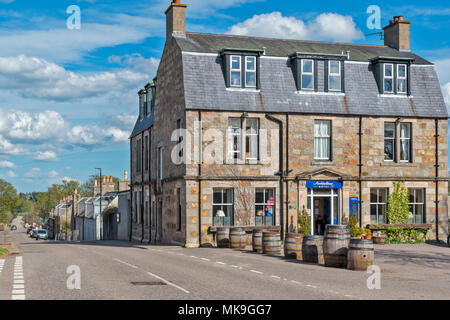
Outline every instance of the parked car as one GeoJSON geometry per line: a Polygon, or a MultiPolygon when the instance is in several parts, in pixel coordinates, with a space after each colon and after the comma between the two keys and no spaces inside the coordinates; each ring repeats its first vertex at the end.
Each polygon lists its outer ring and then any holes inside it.
{"type": "Polygon", "coordinates": [[[48,234],[47,230],[37,230],[37,233],[35,237],[37,241],[38,240],[42,239],[44,240],[48,240],[48,234]]]}
{"type": "Polygon", "coordinates": [[[17,226],[15,225],[11,225],[10,229],[11,231],[16,230],[17,230],[17,226]]]}
{"type": "Polygon", "coordinates": [[[38,229],[32,229],[30,233],[30,237],[32,238],[36,238],[35,237],[38,231],[38,229]]]}

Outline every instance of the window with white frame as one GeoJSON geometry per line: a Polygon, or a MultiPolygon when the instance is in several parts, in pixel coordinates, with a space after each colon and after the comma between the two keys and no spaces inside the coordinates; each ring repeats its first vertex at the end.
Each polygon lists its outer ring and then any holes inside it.
{"type": "Polygon", "coordinates": [[[230,189],[222,188],[213,188],[213,226],[232,226],[234,222],[233,223],[234,213],[234,195],[233,189],[229,188],[230,189]]]}
{"type": "Polygon", "coordinates": [[[228,138],[229,136],[228,145],[228,149],[229,159],[241,159],[242,147],[242,118],[229,118],[228,123],[228,138]]]}
{"type": "Polygon", "coordinates": [[[328,90],[331,91],[341,91],[341,83],[342,85],[341,78],[341,61],[330,60],[329,62],[328,75],[328,90]]]}
{"type": "Polygon", "coordinates": [[[258,160],[259,156],[259,119],[257,118],[247,118],[245,119],[246,127],[246,158],[248,160],[258,160]]]}
{"type": "Polygon", "coordinates": [[[268,226],[274,225],[275,207],[275,190],[273,189],[261,188],[260,190],[259,188],[255,190],[255,226],[264,225],[268,226]]]}
{"type": "Polygon", "coordinates": [[[314,160],[331,160],[331,120],[316,120],[314,124],[314,160]]]}
{"type": "Polygon", "coordinates": [[[232,87],[241,87],[241,56],[231,56],[230,78],[230,83],[232,87]]]}
{"type": "Polygon", "coordinates": [[[384,92],[387,93],[393,93],[394,91],[394,65],[392,64],[386,64],[388,63],[384,64],[383,76],[383,84],[384,92]]]}
{"type": "Polygon", "coordinates": [[[387,222],[386,216],[386,212],[388,197],[388,188],[371,188],[370,191],[370,220],[372,224],[386,224],[387,222]]]}
{"type": "Polygon", "coordinates": [[[401,123],[400,126],[400,162],[411,162],[411,123],[401,123]]]}
{"type": "Polygon", "coordinates": [[[394,122],[386,122],[384,125],[384,149],[385,161],[393,161],[395,160],[395,156],[396,134],[396,126],[394,122]]]}
{"type": "Polygon", "coordinates": [[[409,192],[409,200],[410,212],[409,223],[412,224],[420,224],[425,223],[425,214],[424,216],[425,208],[425,189],[420,189],[412,188],[408,190],[409,192]]]}
{"type": "Polygon", "coordinates": [[[256,87],[256,57],[254,56],[248,56],[246,57],[245,58],[245,86],[248,87],[256,87]]]}
{"type": "Polygon", "coordinates": [[[303,59],[301,63],[301,89],[309,90],[313,90],[314,88],[314,62],[313,60],[303,59]]]}
{"type": "Polygon", "coordinates": [[[401,93],[406,94],[407,92],[407,65],[403,64],[398,64],[397,67],[397,93],[401,93]]]}

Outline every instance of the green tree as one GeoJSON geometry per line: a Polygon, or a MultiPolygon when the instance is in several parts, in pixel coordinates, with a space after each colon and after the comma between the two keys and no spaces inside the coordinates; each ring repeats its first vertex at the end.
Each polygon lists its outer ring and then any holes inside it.
{"type": "Polygon", "coordinates": [[[310,217],[307,212],[305,206],[303,206],[303,209],[299,212],[298,217],[298,233],[307,236],[309,236],[311,231],[311,222],[310,217]]]}
{"type": "Polygon", "coordinates": [[[387,218],[390,224],[405,224],[408,222],[410,210],[409,203],[409,194],[407,189],[403,186],[401,182],[396,182],[398,183],[394,183],[394,192],[389,195],[387,207],[387,218]]]}
{"type": "Polygon", "coordinates": [[[20,200],[17,194],[17,192],[13,185],[6,181],[0,179],[0,223],[10,223],[12,218],[15,217],[16,211],[20,204],[20,200]]]}

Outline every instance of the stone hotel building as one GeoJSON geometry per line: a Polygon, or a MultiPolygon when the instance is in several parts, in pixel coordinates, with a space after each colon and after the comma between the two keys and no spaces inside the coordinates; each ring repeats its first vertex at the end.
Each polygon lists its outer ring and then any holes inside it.
{"type": "Polygon", "coordinates": [[[156,77],[139,92],[140,114],[130,139],[132,192],[132,240],[179,243],[189,247],[215,244],[215,232],[218,226],[278,226],[282,232],[292,231],[299,210],[305,207],[313,220],[311,234],[322,234],[325,224],[346,223],[350,213],[357,215],[361,225],[386,223],[386,202],[395,182],[402,181],[409,190],[412,216],[409,223],[433,225],[428,237],[444,240],[448,232],[448,115],[434,65],[410,51],[410,22],[396,16],[384,29],[384,45],[362,45],[185,32],[186,5],[174,0],[167,10],[167,38],[156,77]]]}

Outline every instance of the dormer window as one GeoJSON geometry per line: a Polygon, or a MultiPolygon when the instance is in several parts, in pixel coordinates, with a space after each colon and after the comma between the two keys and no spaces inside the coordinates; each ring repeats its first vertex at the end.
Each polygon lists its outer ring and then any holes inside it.
{"type": "Polygon", "coordinates": [[[348,57],[342,54],[295,52],[289,56],[291,60],[292,71],[294,75],[296,84],[296,89],[300,92],[302,91],[308,94],[311,93],[321,92],[335,94],[345,93],[345,85],[344,81],[345,75],[344,62],[348,57]]]}
{"type": "Polygon", "coordinates": [[[336,91],[340,92],[341,90],[342,83],[341,74],[341,61],[332,60],[328,60],[328,87],[329,91],[336,91]]]}
{"type": "Polygon", "coordinates": [[[373,71],[379,88],[380,94],[387,94],[410,95],[410,81],[409,77],[410,73],[410,66],[413,61],[411,58],[377,57],[371,60],[373,65],[373,71]]]}
{"type": "Polygon", "coordinates": [[[302,59],[301,68],[301,88],[307,90],[313,90],[314,88],[314,61],[312,60],[306,59],[302,59]]]}
{"type": "Polygon", "coordinates": [[[146,103],[146,91],[143,89],[138,92],[139,98],[139,119],[143,119],[145,115],[146,103]]]}
{"type": "Polygon", "coordinates": [[[146,94],[146,99],[145,97],[146,102],[146,106],[144,109],[144,115],[147,116],[148,116],[154,113],[155,100],[156,86],[154,82],[150,82],[145,86],[146,94]]]}
{"type": "Polygon", "coordinates": [[[223,62],[223,69],[225,77],[226,87],[229,88],[254,89],[259,89],[259,57],[263,52],[262,50],[244,49],[224,49],[220,52],[223,62]]]}

